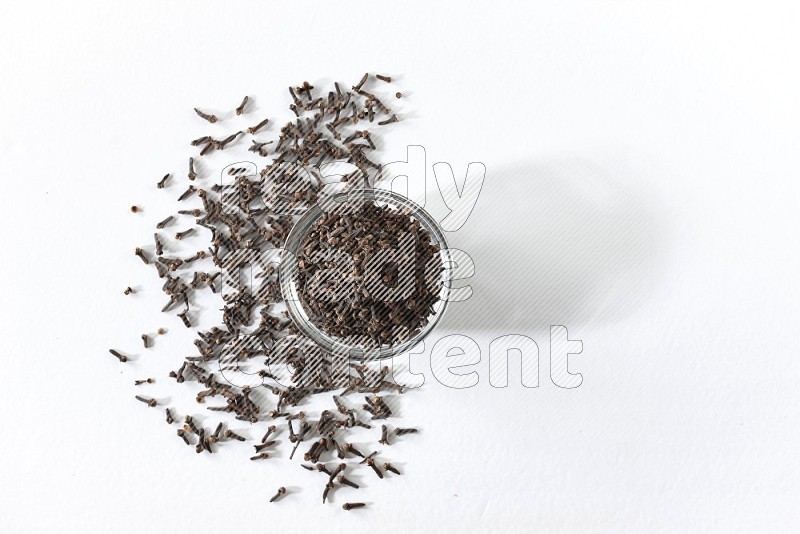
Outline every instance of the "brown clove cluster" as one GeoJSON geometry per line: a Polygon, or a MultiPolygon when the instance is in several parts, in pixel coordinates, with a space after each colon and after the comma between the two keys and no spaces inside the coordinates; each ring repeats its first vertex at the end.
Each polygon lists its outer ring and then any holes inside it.
{"type": "MultiPolygon", "coordinates": [[[[372,429],[367,419],[385,419],[392,416],[390,392],[403,393],[403,388],[391,381],[386,367],[376,370],[366,364],[345,369],[333,368],[328,358],[300,335],[285,312],[274,311],[282,302],[278,270],[270,262],[259,263],[263,253],[280,248],[298,217],[317,201],[324,183],[318,171],[324,163],[337,161],[351,164],[356,170],[341,177],[343,187],[370,186],[370,173],[381,169],[370,153],[376,150],[376,140],[367,127],[388,125],[399,120],[377,95],[366,90],[371,77],[367,74],[348,91],[336,84],[325,94],[307,82],[289,88],[293,119],[280,126],[275,139],[251,141],[250,151],[270,160],[260,173],[248,176],[245,167],[233,167],[228,174],[230,183],[201,187],[203,168],[190,158],[187,189],[176,199],[182,203],[197,203],[201,206],[178,210],[155,225],[160,230],[178,221],[192,226],[175,234],[174,242],[159,234],[154,235],[155,249],[136,247],[135,254],[163,280],[162,289],[168,299],[161,312],[175,312],[186,327],[196,332],[195,350],[168,376],[197,390],[193,396],[210,411],[228,413],[243,426],[269,425],[251,460],[266,460],[281,442],[270,438],[285,427],[292,453],[305,443],[303,458],[316,464],[312,470],[326,474],[322,501],[330,501],[334,489],[347,486],[349,492],[360,487],[344,476],[347,459],[360,458],[383,479],[379,465],[396,474],[400,472],[376,461],[377,451],[366,456],[347,440],[353,428],[372,429]],[[197,329],[199,310],[193,308],[195,292],[209,291],[223,298],[219,325],[204,330],[197,329]],[[255,264],[259,271],[251,285],[221,279],[220,272],[232,272],[246,264],[255,264]],[[226,380],[225,374],[253,366],[261,385],[239,387],[226,380]],[[300,409],[313,395],[332,394],[331,407],[315,417],[300,409]],[[207,247],[188,256],[176,253],[177,241],[194,241],[207,238],[207,247]],[[288,381],[279,384],[272,372],[276,365],[292,371],[288,381]],[[348,394],[367,394],[367,404],[348,406],[348,394]],[[327,468],[325,461],[335,461],[338,466],[327,468]]],[[[335,332],[365,336],[389,344],[412,334],[424,325],[437,287],[428,287],[439,267],[430,238],[408,214],[367,207],[348,218],[337,217],[317,226],[308,247],[339,247],[357,259],[351,276],[366,276],[369,256],[390,249],[407,237],[413,259],[411,290],[404,298],[381,306],[376,296],[350,295],[337,302],[317,299],[314,307],[324,324],[335,332]],[[376,323],[381,319],[388,320],[389,328],[376,323]]],[[[179,421],[173,408],[165,408],[167,424],[180,426],[175,433],[196,451],[212,453],[223,443],[248,442],[247,431],[226,429],[221,421],[213,432],[190,415],[179,421]]],[[[248,128],[240,129],[218,140],[207,134],[191,142],[203,155],[235,146],[243,137],[269,131],[270,120],[266,118],[248,128]]],[[[393,289],[403,284],[400,271],[390,269],[379,272],[376,280],[393,289]]],[[[219,128],[229,115],[213,115],[196,108],[196,115],[219,128]]],[[[304,258],[304,275],[311,277],[319,264],[313,253],[304,258]]],[[[167,192],[175,180],[169,172],[156,185],[167,192]]],[[[249,98],[243,98],[234,115],[247,115],[249,98]]],[[[136,399],[150,407],[158,406],[158,400],[140,395],[136,399]]],[[[387,426],[374,440],[388,446],[387,426]]],[[[128,356],[112,349],[110,353],[121,362],[128,362],[128,356]]],[[[280,501],[287,490],[282,486],[270,501],[280,501]]],[[[344,510],[365,506],[361,503],[344,503],[344,510]]],[[[143,380],[141,387],[155,387],[143,380]]],[[[390,77],[377,77],[388,84],[390,77]]]]}
{"type": "Polygon", "coordinates": [[[304,307],[311,312],[311,321],[328,334],[346,339],[364,346],[392,345],[412,338],[426,325],[439,299],[442,266],[438,245],[432,244],[430,234],[407,212],[365,202],[343,212],[327,214],[314,224],[302,244],[298,259],[297,286],[303,289],[300,294],[304,307]]]}

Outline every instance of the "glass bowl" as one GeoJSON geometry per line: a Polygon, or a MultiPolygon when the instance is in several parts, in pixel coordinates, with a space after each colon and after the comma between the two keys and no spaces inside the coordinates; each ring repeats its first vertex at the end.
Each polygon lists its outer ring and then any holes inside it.
{"type": "Polygon", "coordinates": [[[421,207],[407,198],[391,191],[371,189],[361,189],[332,195],[320,201],[303,214],[291,230],[285,242],[283,256],[280,263],[280,287],[289,315],[299,331],[328,353],[347,356],[356,360],[372,360],[389,357],[409,351],[429,335],[443,315],[447,307],[453,268],[449,249],[442,230],[433,218],[421,207]],[[370,202],[396,210],[404,210],[428,232],[432,243],[439,245],[438,255],[442,263],[441,280],[438,299],[427,318],[427,323],[412,337],[394,344],[359,343],[329,334],[314,324],[302,301],[297,287],[298,263],[297,257],[301,247],[315,223],[332,212],[359,205],[364,202],[370,202]]]}

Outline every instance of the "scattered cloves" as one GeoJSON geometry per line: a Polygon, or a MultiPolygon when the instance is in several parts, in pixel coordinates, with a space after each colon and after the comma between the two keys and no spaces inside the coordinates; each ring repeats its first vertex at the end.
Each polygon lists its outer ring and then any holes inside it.
{"type": "MultiPolygon", "coordinates": [[[[135,251],[146,265],[154,265],[169,299],[165,311],[185,305],[178,315],[188,329],[193,291],[208,287],[215,293],[221,290],[213,282],[224,268],[222,260],[228,251],[277,247],[284,241],[294,222],[291,217],[274,213],[269,190],[275,184],[298,182],[294,189],[279,194],[280,199],[299,209],[318,201],[321,186],[309,180],[299,182],[292,165],[320,168],[328,162],[347,161],[358,169],[341,178],[347,188],[371,183],[368,171],[381,165],[371,156],[380,144],[359,122],[368,120],[383,125],[399,121],[376,95],[365,91],[370,76],[367,72],[351,91],[342,90],[338,83],[325,95],[308,82],[289,87],[294,115],[274,136],[278,145],[267,146],[274,142],[252,140],[251,152],[274,159],[254,180],[245,167],[230,166],[231,184],[215,184],[207,191],[191,185],[178,199],[183,202],[196,193],[203,208],[178,210],[179,214],[194,217],[196,226],[175,234],[177,241],[203,228],[211,230],[211,245],[189,257],[164,257],[162,237],[154,233],[155,255],[153,260],[140,247],[135,251]],[[196,270],[190,284],[183,273],[190,264],[199,265],[204,258],[212,259],[215,271],[196,270]],[[266,206],[255,206],[250,201],[264,198],[266,206]],[[239,212],[229,211],[228,206],[235,206],[239,198],[239,212]]],[[[348,453],[360,457],[382,478],[374,452],[367,457],[345,440],[344,432],[357,426],[372,428],[341,400],[347,393],[360,392],[370,395],[364,408],[377,420],[392,415],[380,392],[393,390],[384,375],[363,369],[333,401],[336,407],[322,413],[319,418],[295,410],[308,396],[334,391],[335,380],[309,362],[303,350],[292,354],[293,385],[271,389],[278,399],[276,408],[266,413],[258,396],[249,397],[250,388],[239,388],[215,377],[207,366],[220,361],[220,372],[237,368],[256,356],[270,356],[268,352],[238,342],[237,336],[259,304],[266,305],[257,333],[274,342],[281,335],[297,333],[286,311],[279,315],[268,305],[280,302],[281,291],[275,268],[265,274],[266,298],[245,290],[223,304],[223,326],[197,331],[196,353],[186,357],[179,370],[169,372],[177,383],[194,382],[206,388],[196,394],[199,401],[222,397],[222,406],[208,406],[208,410],[230,412],[238,420],[255,423],[268,417],[286,417],[293,456],[301,442],[312,446],[304,456],[311,464],[302,467],[329,475],[322,499],[326,503],[335,482],[355,488],[360,486],[344,476],[344,462],[331,472],[324,462],[329,452],[343,460],[348,453]],[[300,429],[295,434],[292,420],[300,422],[300,429]]],[[[438,250],[414,219],[398,212],[385,219],[373,212],[372,226],[352,217],[329,220],[318,229],[322,250],[354,245],[355,277],[364,277],[369,258],[398,245],[393,229],[412,234],[419,246],[410,252],[430,259],[438,250]]],[[[431,303],[418,296],[382,309],[361,293],[348,304],[316,302],[309,308],[341,330],[358,320],[375,342],[386,345],[396,342],[389,330],[413,334],[415,315],[429,317],[431,303]]],[[[224,438],[247,441],[219,423],[211,436],[188,416],[177,434],[198,452],[214,452],[211,446],[224,438]],[[190,432],[198,436],[196,443],[189,440],[190,432]]],[[[202,155],[231,146],[245,132],[237,132],[218,141],[207,135],[192,141],[202,155]]],[[[276,445],[276,425],[270,425],[250,460],[269,459],[266,450],[276,445]]],[[[397,272],[389,269],[379,274],[389,286],[397,281],[397,272]]],[[[234,112],[240,116],[248,111],[249,99],[246,95],[234,112]]],[[[189,158],[188,178],[191,183],[198,177],[193,158],[189,158]]],[[[246,130],[250,135],[266,129],[269,118],[246,130]]],[[[380,445],[389,445],[389,427],[382,424],[380,445]]],[[[311,275],[319,266],[304,257],[304,271],[311,275]]],[[[219,119],[196,108],[197,115],[212,124],[219,119]]],[[[172,214],[156,225],[163,231],[174,219],[172,214]]],[[[149,406],[159,405],[155,398],[136,397],[149,406]]],[[[168,425],[176,421],[170,408],[164,408],[168,425]]],[[[144,348],[152,347],[152,336],[142,334],[144,348]]],[[[112,349],[111,353],[123,363],[129,358],[112,349]]],[[[345,503],[344,509],[363,507],[366,503],[345,503]]],[[[171,175],[167,173],[157,185],[164,189],[171,175]]],[[[376,79],[391,84],[390,76],[375,75],[376,79]]],[[[417,429],[396,429],[397,436],[417,429]]],[[[399,474],[387,461],[384,470],[399,474]]],[[[286,492],[282,487],[271,503],[286,492]]],[[[140,206],[131,206],[132,213],[141,211],[140,206]]],[[[265,371],[261,378],[276,378],[265,371]]],[[[135,380],[137,386],[149,380],[135,380]]]]}

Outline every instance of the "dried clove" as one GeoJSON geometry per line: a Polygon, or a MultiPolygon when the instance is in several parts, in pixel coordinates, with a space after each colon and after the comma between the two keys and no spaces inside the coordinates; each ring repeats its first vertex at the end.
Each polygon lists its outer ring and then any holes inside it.
{"type": "Polygon", "coordinates": [[[366,460],[367,465],[369,465],[380,479],[384,479],[384,474],[383,474],[375,463],[375,459],[371,457],[366,460]]]}
{"type": "Polygon", "coordinates": [[[235,114],[238,116],[243,114],[245,106],[250,98],[247,96],[245,96],[242,101],[240,105],[235,109],[235,114]]]}
{"type": "Polygon", "coordinates": [[[203,112],[197,108],[194,108],[194,112],[195,111],[197,115],[211,123],[215,123],[218,120],[216,116],[212,114],[207,114],[203,112]]]}
{"type": "Polygon", "coordinates": [[[191,444],[187,435],[186,434],[185,430],[181,428],[178,428],[176,432],[178,436],[182,438],[183,440],[187,445],[191,445],[191,444]]]}
{"type": "Polygon", "coordinates": [[[383,466],[384,470],[389,471],[395,474],[400,475],[401,473],[394,467],[388,462],[387,462],[383,464],[383,466]]]}
{"type": "Polygon", "coordinates": [[[183,310],[177,314],[181,319],[183,323],[187,328],[191,328],[191,323],[188,317],[188,310],[183,310]]]}
{"type": "Polygon", "coordinates": [[[327,497],[330,490],[333,489],[334,485],[332,482],[328,482],[325,487],[324,491],[323,492],[322,499],[323,505],[325,502],[327,497]]]}
{"type": "Polygon", "coordinates": [[[191,156],[189,159],[189,164],[188,179],[192,181],[196,179],[197,175],[194,168],[194,160],[191,156]]]}
{"type": "Polygon", "coordinates": [[[195,233],[195,229],[194,228],[190,228],[186,230],[185,231],[176,233],[175,237],[177,240],[181,240],[185,237],[186,237],[195,233]]]}
{"type": "Polygon", "coordinates": [[[120,353],[114,349],[109,349],[109,352],[114,356],[121,362],[124,363],[128,361],[128,357],[120,353]]]}
{"type": "Polygon", "coordinates": [[[243,437],[228,429],[224,431],[224,437],[230,439],[234,439],[239,441],[243,441],[247,440],[243,437]]]}
{"type": "Polygon", "coordinates": [[[383,121],[379,121],[377,124],[381,126],[397,122],[399,120],[395,114],[392,114],[390,118],[383,121]]]}
{"type": "Polygon", "coordinates": [[[150,407],[156,407],[158,403],[155,399],[151,398],[149,398],[138,395],[134,397],[141,402],[142,402],[146,404],[150,407]]]}
{"type": "Polygon", "coordinates": [[[336,480],[340,484],[348,485],[349,486],[353,488],[358,489],[359,485],[353,482],[348,479],[343,475],[339,475],[336,480]]]}
{"type": "Polygon", "coordinates": [[[388,430],[386,424],[382,425],[382,432],[381,439],[377,442],[382,445],[387,446],[389,445],[387,432],[388,430]]]}
{"type": "Polygon", "coordinates": [[[139,247],[135,247],[135,255],[136,255],[142,259],[142,260],[145,265],[149,265],[150,264],[150,260],[148,259],[144,253],[143,249],[139,247]]]}
{"type": "Polygon", "coordinates": [[[171,215],[166,218],[157,224],[156,226],[158,229],[162,229],[173,220],[174,217],[171,215]]]}
{"type": "Polygon", "coordinates": [[[269,122],[269,118],[267,118],[260,122],[256,125],[248,128],[247,132],[252,135],[256,133],[260,130],[269,122]]]}
{"type": "Polygon", "coordinates": [[[272,433],[276,430],[276,425],[272,425],[268,427],[267,431],[263,437],[261,441],[263,443],[267,442],[272,433]]]}
{"type": "Polygon", "coordinates": [[[275,502],[275,501],[286,493],[286,488],[284,487],[280,487],[277,492],[270,500],[270,502],[275,502]]]}

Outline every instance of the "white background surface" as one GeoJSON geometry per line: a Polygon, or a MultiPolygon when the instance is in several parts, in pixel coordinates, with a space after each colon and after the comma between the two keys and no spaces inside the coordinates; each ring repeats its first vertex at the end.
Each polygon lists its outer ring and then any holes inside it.
{"type": "MultiPolygon", "coordinates": [[[[0,18],[0,127],[3,307],[0,467],[0,517],[3,532],[410,532],[577,532],[794,531],[800,520],[798,434],[798,224],[799,15],[796,3],[571,1],[510,3],[234,3],[142,1],[122,6],[99,2],[4,4],[0,18]],[[182,444],[158,413],[133,400],[133,379],[155,374],[158,382],[147,390],[185,413],[202,413],[164,374],[192,349],[190,336],[175,316],[162,316],[160,285],[130,252],[150,238],[153,224],[175,209],[174,198],[182,191],[189,140],[210,131],[190,110],[195,105],[225,113],[249,93],[256,103],[246,122],[285,117],[289,83],[339,81],[352,85],[365,70],[393,74],[407,98],[393,104],[405,120],[385,136],[385,162],[404,158],[406,144],[424,145],[430,164],[446,160],[461,177],[472,160],[486,163],[486,184],[473,216],[450,240],[475,259],[474,298],[450,314],[433,338],[452,332],[474,337],[482,351],[479,386],[458,392],[438,385],[428,370],[424,387],[401,398],[398,423],[417,425],[423,433],[391,446],[382,454],[400,466],[404,476],[377,484],[368,470],[355,477],[370,486],[361,493],[337,490],[332,505],[319,505],[322,482],[284,459],[254,464],[246,447],[224,446],[217,455],[197,455],[182,444]],[[488,344],[494,337],[511,333],[530,335],[542,349],[540,388],[524,389],[513,374],[508,389],[493,389],[488,382],[488,344]],[[564,324],[584,348],[569,364],[584,380],[578,389],[559,389],[547,379],[550,324],[564,324]],[[152,352],[139,349],[139,334],[169,327],[152,352]],[[140,358],[124,368],[107,354],[108,347],[124,348],[140,358]],[[371,509],[345,514],[339,505],[362,496],[371,509]],[[153,186],[165,172],[175,172],[177,185],[162,193],[153,186]],[[291,491],[279,506],[265,502],[281,484],[291,491]],[[121,294],[127,284],[140,289],[134,298],[121,294]],[[134,202],[145,208],[138,216],[128,212],[134,202]]],[[[211,157],[203,166],[203,182],[212,183],[224,159],[211,157]]]]}

